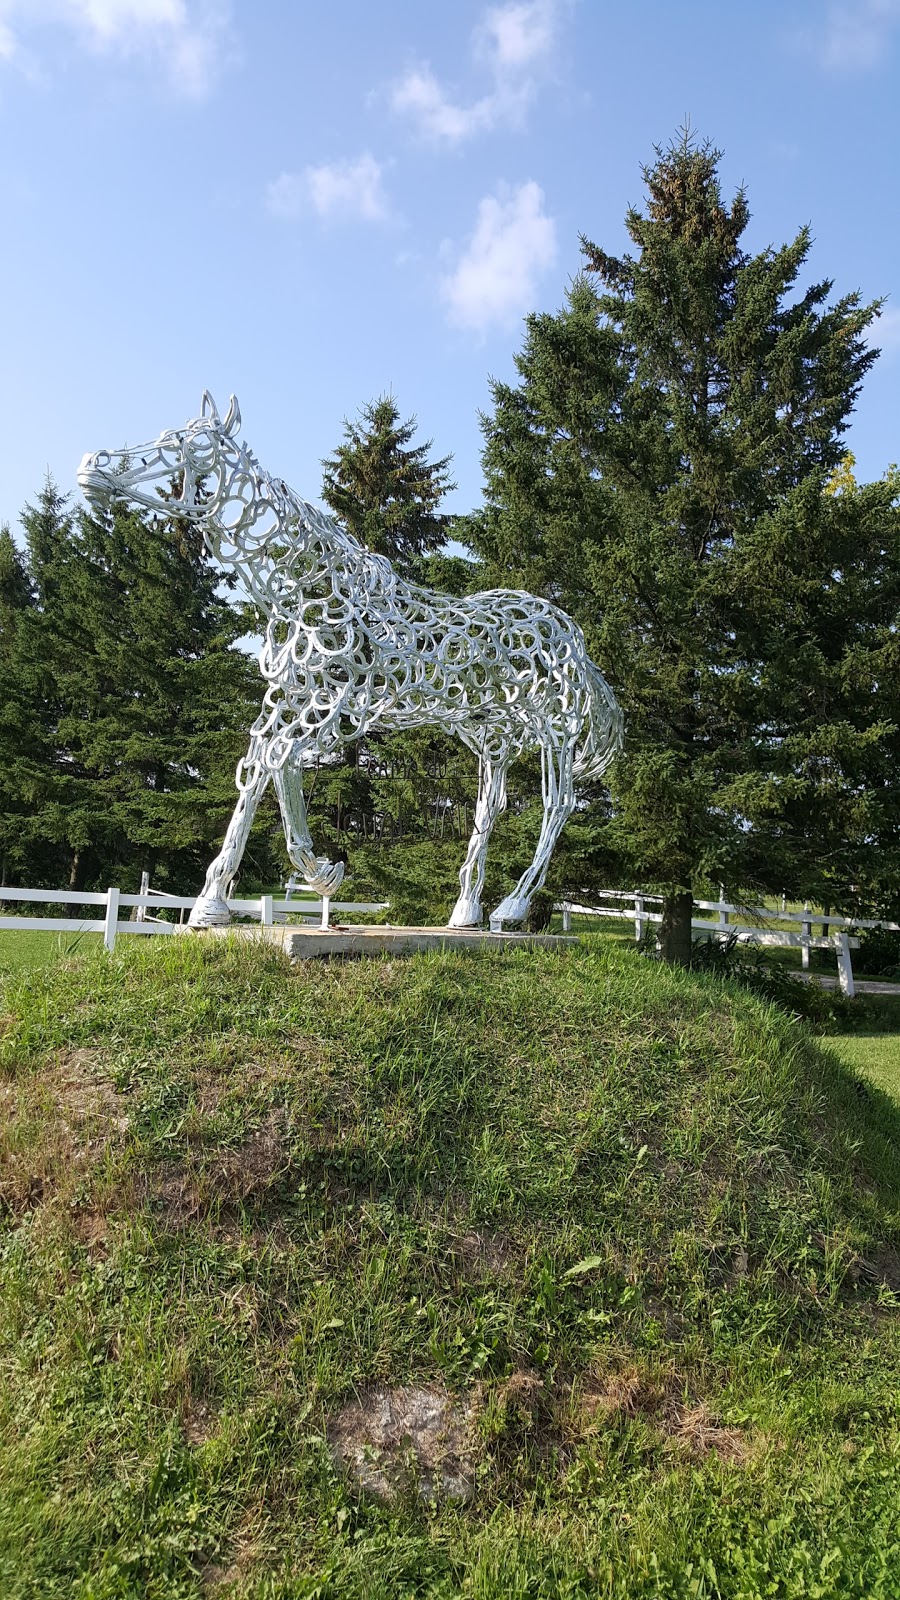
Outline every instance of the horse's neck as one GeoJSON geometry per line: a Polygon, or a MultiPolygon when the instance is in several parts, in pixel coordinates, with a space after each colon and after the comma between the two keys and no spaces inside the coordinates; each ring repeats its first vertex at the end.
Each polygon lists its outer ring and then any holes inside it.
{"type": "Polygon", "coordinates": [[[222,558],[239,573],[254,600],[268,615],[277,616],[295,608],[298,598],[325,582],[344,591],[353,588],[353,572],[366,556],[356,540],[332,523],[280,480],[261,470],[254,458],[241,451],[228,474],[221,503],[212,519],[219,535],[222,558]]]}

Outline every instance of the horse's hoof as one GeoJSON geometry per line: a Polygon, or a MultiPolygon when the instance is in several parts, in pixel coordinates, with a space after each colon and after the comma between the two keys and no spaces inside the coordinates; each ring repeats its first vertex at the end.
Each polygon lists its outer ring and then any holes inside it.
{"type": "Polygon", "coordinates": [[[342,883],[345,872],[345,866],[342,862],[332,863],[322,857],[317,863],[315,872],[306,878],[307,887],[325,898],[332,899],[342,883]]]}
{"type": "Polygon", "coordinates": [[[503,923],[520,924],[526,919],[530,906],[530,897],[510,895],[506,897],[490,915],[489,922],[492,930],[496,928],[502,929],[503,923]]]}
{"type": "Polygon", "coordinates": [[[213,897],[199,897],[191,910],[187,926],[197,929],[228,926],[232,919],[232,914],[223,898],[213,897]]]}
{"type": "Polygon", "coordinates": [[[448,927],[455,928],[477,927],[481,925],[483,920],[482,909],[479,901],[473,897],[462,895],[458,900],[448,922],[448,927]]]}

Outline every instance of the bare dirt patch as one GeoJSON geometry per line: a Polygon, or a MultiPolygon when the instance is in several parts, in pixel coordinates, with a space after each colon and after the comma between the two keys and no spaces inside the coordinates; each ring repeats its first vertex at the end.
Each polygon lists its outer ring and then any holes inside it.
{"type": "Polygon", "coordinates": [[[848,1270],[848,1276],[854,1285],[858,1283],[870,1286],[882,1285],[894,1292],[900,1292],[900,1251],[889,1245],[877,1245],[870,1250],[866,1258],[855,1257],[848,1270]]]}
{"type": "Polygon", "coordinates": [[[279,1175],[286,1170],[288,1164],[280,1118],[273,1112],[261,1127],[255,1130],[237,1146],[218,1150],[201,1161],[197,1174],[198,1185],[204,1199],[215,1197],[221,1200],[242,1203],[269,1190],[279,1175]]]}
{"type": "Polygon", "coordinates": [[[724,1425],[712,1414],[704,1402],[692,1406],[676,1407],[673,1413],[664,1420],[663,1431],[677,1445],[683,1446],[693,1459],[702,1459],[714,1451],[722,1461],[740,1465],[748,1459],[750,1451],[746,1436],[741,1429],[724,1425]]]}
{"type": "Polygon", "coordinates": [[[642,1417],[660,1433],[668,1446],[682,1450],[697,1461],[715,1452],[722,1461],[738,1464],[750,1458],[750,1444],[742,1429],[724,1424],[704,1401],[693,1398],[685,1399],[685,1384],[675,1373],[652,1377],[632,1367],[609,1373],[586,1384],[575,1415],[590,1432],[617,1419],[642,1417]]]}
{"type": "Polygon", "coordinates": [[[333,1458],[365,1490],[387,1500],[409,1489],[428,1499],[442,1497],[465,1500],[472,1494],[475,1466],[472,1411],[461,1407],[446,1390],[438,1387],[407,1386],[395,1389],[375,1388],[367,1391],[341,1411],[328,1425],[327,1440],[333,1458]]]}
{"type": "Polygon", "coordinates": [[[501,1234],[494,1234],[481,1230],[469,1230],[453,1241],[451,1247],[453,1252],[467,1267],[487,1276],[507,1273],[514,1263],[516,1254],[514,1245],[510,1239],[501,1234]]]}
{"type": "Polygon", "coordinates": [[[193,1448],[199,1448],[206,1444],[216,1431],[218,1419],[212,1409],[203,1401],[191,1399],[184,1405],[181,1415],[182,1430],[187,1444],[193,1448]]]}
{"type": "Polygon", "coordinates": [[[40,1071],[0,1083],[0,1208],[19,1216],[57,1195],[69,1195],[99,1161],[107,1149],[127,1131],[129,1124],[127,1100],[118,1093],[108,1077],[104,1059],[100,1053],[86,1049],[65,1053],[40,1071]]]}
{"type": "Polygon", "coordinates": [[[168,1224],[178,1228],[195,1217],[232,1212],[249,1203],[264,1199],[289,1165],[279,1114],[273,1112],[261,1126],[236,1146],[192,1150],[187,1158],[162,1161],[143,1176],[140,1187],[142,1199],[163,1214],[168,1224]]]}

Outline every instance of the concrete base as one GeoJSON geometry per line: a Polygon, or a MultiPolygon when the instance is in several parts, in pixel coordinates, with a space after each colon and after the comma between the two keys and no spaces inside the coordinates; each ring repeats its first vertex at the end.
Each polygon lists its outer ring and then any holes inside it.
{"type": "Polygon", "coordinates": [[[481,928],[455,929],[447,927],[405,927],[362,925],[357,926],[337,925],[325,930],[317,927],[275,926],[238,924],[228,928],[183,929],[200,937],[221,937],[232,933],[245,938],[260,939],[280,945],[292,961],[334,956],[406,955],[432,949],[453,950],[480,948],[504,949],[527,948],[561,948],[578,944],[578,937],[517,932],[492,933],[481,928]]]}

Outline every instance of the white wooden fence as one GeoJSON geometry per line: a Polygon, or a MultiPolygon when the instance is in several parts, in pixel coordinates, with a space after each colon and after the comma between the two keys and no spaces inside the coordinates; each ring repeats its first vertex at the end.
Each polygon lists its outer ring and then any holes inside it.
{"type": "MultiPolygon", "coordinates": [[[[0,902],[5,902],[103,908],[101,915],[90,917],[0,915],[0,931],[24,929],[55,933],[102,934],[105,948],[113,950],[119,934],[171,934],[177,924],[172,920],[148,914],[165,910],[176,913],[182,925],[195,902],[195,897],[180,897],[149,889],[133,895],[110,886],[105,892],[42,890],[27,889],[20,887],[0,887],[0,902]],[[120,914],[123,908],[137,908],[136,918],[122,920],[120,914]]],[[[327,898],[293,899],[289,893],[283,899],[268,895],[252,899],[227,899],[228,907],[238,915],[256,918],[265,927],[300,915],[301,922],[328,928],[332,911],[350,913],[374,912],[386,909],[388,903],[332,902],[327,898]]]]}
{"type": "MultiPolygon", "coordinates": [[[[808,969],[810,949],[830,949],[836,954],[839,986],[842,992],[852,999],[855,993],[851,951],[860,948],[856,930],[874,928],[900,932],[900,924],[814,913],[807,904],[799,913],[762,906],[742,906],[722,900],[708,901],[696,900],[693,909],[715,914],[714,918],[692,918],[691,929],[718,938],[734,937],[743,942],[776,947],[800,947],[802,968],[808,969]],[[797,931],[764,926],[773,922],[791,922],[799,925],[797,931]],[[812,922],[829,927],[827,936],[812,936],[812,922]]],[[[604,891],[597,894],[597,900],[615,902],[606,906],[586,906],[570,902],[561,903],[564,931],[570,931],[572,915],[634,920],[635,940],[641,940],[647,925],[661,923],[662,911],[649,908],[661,905],[662,897],[637,891],[604,891]]]]}

